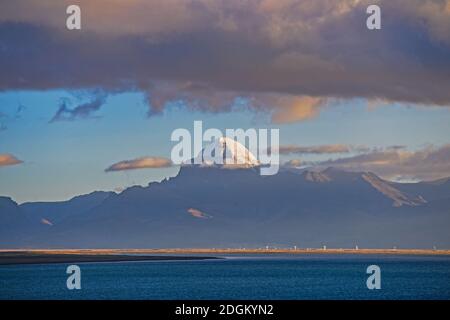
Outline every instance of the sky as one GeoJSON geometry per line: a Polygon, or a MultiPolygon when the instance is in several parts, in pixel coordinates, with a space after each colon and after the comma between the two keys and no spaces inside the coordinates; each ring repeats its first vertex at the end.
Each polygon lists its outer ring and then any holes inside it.
{"type": "Polygon", "coordinates": [[[372,171],[386,179],[401,181],[433,180],[450,176],[450,1],[439,0],[377,1],[382,11],[382,29],[369,31],[365,25],[367,1],[345,1],[258,0],[242,2],[213,0],[109,1],[25,1],[20,0],[0,3],[0,195],[11,196],[16,202],[62,200],[97,190],[119,191],[136,184],[143,185],[176,175],[179,168],[167,161],[174,143],[169,140],[172,130],[179,128],[192,129],[194,120],[202,120],[205,128],[280,128],[281,159],[284,166],[322,168],[333,166],[356,171],[372,171]],[[73,2],[81,5],[82,30],[67,30],[65,7],[73,2]]]}

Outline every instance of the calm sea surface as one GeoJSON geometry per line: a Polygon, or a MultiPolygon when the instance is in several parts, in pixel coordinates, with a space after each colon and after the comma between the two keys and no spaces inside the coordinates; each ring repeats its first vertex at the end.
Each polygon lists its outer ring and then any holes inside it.
{"type": "Polygon", "coordinates": [[[81,270],[81,290],[68,290],[66,286],[67,275],[65,271],[68,264],[53,264],[0,266],[0,299],[450,299],[450,257],[440,256],[397,256],[367,255],[311,255],[293,256],[272,255],[270,256],[231,256],[218,260],[158,262],[100,263],[79,263],[81,270]],[[366,268],[374,263],[381,268],[381,290],[368,290],[366,286],[367,275],[366,268]]]}

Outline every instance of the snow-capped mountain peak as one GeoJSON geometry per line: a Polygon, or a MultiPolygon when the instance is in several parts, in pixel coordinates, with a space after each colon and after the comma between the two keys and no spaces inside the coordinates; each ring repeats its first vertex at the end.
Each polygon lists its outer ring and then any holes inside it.
{"type": "Polygon", "coordinates": [[[222,165],[228,167],[250,167],[257,166],[260,164],[256,157],[244,146],[237,141],[228,137],[221,137],[204,148],[193,160],[192,164],[199,164],[203,166],[207,166],[222,165]]]}

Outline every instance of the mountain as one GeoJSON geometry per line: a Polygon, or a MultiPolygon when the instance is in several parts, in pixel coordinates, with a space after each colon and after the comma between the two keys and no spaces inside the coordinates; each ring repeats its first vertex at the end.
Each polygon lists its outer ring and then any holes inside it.
{"type": "Polygon", "coordinates": [[[1,246],[9,244],[21,243],[29,238],[28,233],[30,229],[34,229],[35,224],[32,217],[23,212],[23,211],[15,201],[8,197],[4,197],[0,196],[0,242],[1,246]]]}
{"type": "Polygon", "coordinates": [[[20,226],[25,218],[22,214],[16,202],[14,202],[11,198],[7,197],[0,197],[0,238],[1,242],[7,241],[11,237],[15,235],[10,233],[11,228],[15,226],[20,226]]]}
{"type": "MultiPolygon", "coordinates": [[[[88,211],[94,208],[107,198],[117,195],[112,192],[94,192],[89,194],[75,197],[67,201],[55,202],[38,202],[21,204],[20,206],[9,197],[0,197],[0,247],[6,247],[19,245],[29,247],[33,247],[34,241],[39,235],[51,233],[49,228],[64,221],[68,218],[71,219],[75,216],[88,211]]],[[[55,246],[59,246],[56,242],[55,246]]]]}
{"type": "Polygon", "coordinates": [[[207,166],[183,165],[176,177],[160,182],[151,183],[145,187],[136,186],[126,189],[120,194],[100,192],[79,196],[67,201],[17,204],[8,198],[0,198],[0,221],[8,226],[2,226],[1,247],[144,248],[173,247],[245,247],[280,246],[319,247],[323,245],[330,247],[342,247],[391,248],[395,246],[402,248],[450,248],[450,179],[431,182],[407,183],[396,183],[384,180],[370,172],[348,172],[332,168],[319,172],[307,170],[281,170],[277,175],[261,176],[257,165],[252,163],[244,167],[230,167],[212,164],[207,166]]]}
{"type": "Polygon", "coordinates": [[[210,144],[199,153],[196,158],[192,159],[188,164],[196,164],[201,163],[201,166],[215,166],[219,165],[223,168],[234,168],[238,167],[247,168],[258,166],[260,164],[256,157],[246,148],[238,142],[228,137],[221,137],[210,144]]]}
{"type": "Polygon", "coordinates": [[[72,215],[81,214],[96,207],[109,197],[117,195],[113,192],[103,192],[97,191],[89,194],[75,197],[67,201],[53,202],[33,202],[25,203],[20,206],[21,209],[30,216],[32,216],[40,222],[49,225],[58,224],[66,218],[72,215]]]}

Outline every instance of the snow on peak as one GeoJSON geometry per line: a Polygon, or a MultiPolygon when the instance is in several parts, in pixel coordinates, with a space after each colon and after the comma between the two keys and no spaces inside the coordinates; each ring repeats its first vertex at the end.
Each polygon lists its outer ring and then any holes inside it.
{"type": "Polygon", "coordinates": [[[243,145],[235,140],[228,137],[222,137],[217,139],[201,151],[194,160],[193,164],[198,164],[205,166],[222,165],[228,167],[250,167],[257,166],[260,164],[256,157],[243,145]]]}

